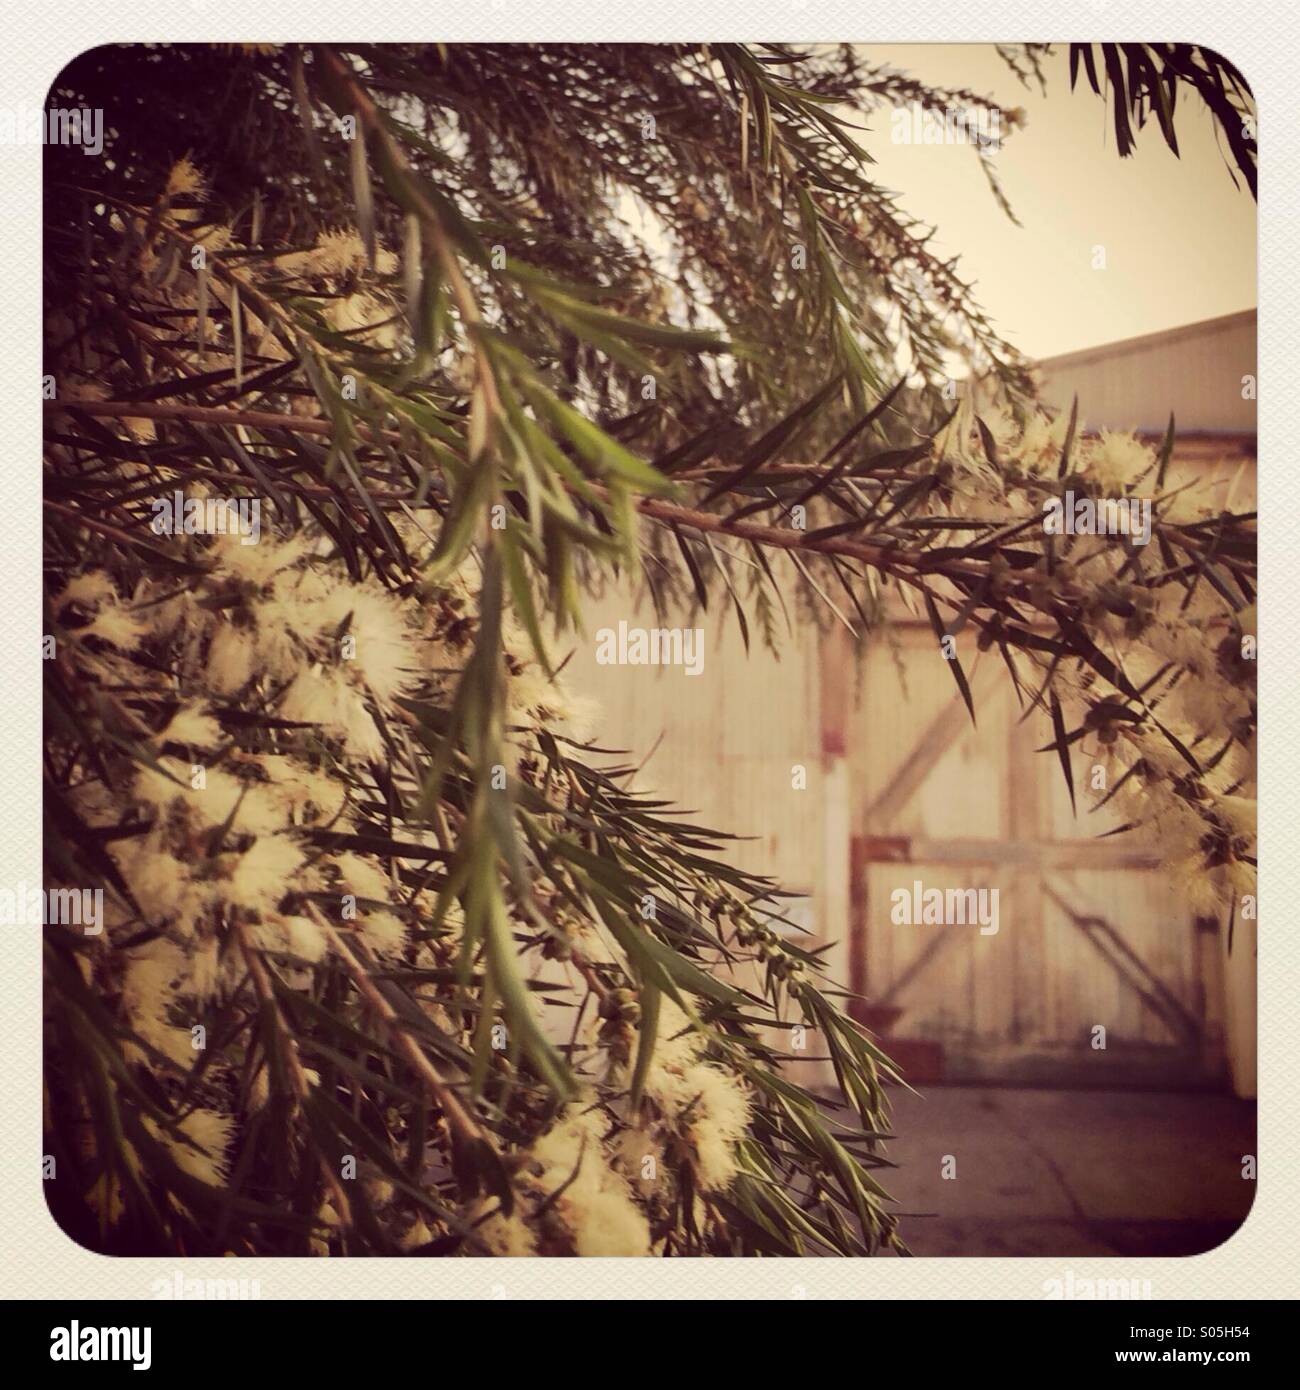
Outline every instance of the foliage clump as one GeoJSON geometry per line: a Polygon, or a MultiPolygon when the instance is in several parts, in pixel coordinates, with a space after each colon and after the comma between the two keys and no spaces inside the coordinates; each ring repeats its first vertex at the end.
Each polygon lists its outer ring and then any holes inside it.
{"type": "Polygon", "coordinates": [[[566,686],[556,651],[580,627],[586,584],[636,579],[667,609],[723,599],[748,638],[778,641],[781,611],[866,634],[887,597],[908,595],[945,640],[972,629],[1039,710],[1073,791],[1072,749],[1097,745],[1133,823],[1153,826],[1218,912],[1249,888],[1254,522],[1165,487],[1172,437],[1159,454],[1033,409],[1024,364],[999,340],[923,236],[872,183],[841,108],[884,102],[900,81],[850,51],[708,48],[100,48],[65,71],[52,97],[113,112],[106,160],[91,170],[52,147],[47,181],[48,872],[53,883],[103,886],[110,908],[98,937],[46,928],[49,1149],[61,1175],[46,1187],[63,1223],[88,1244],[125,1253],[862,1254],[902,1246],[879,1174],[888,1130],[883,1054],[844,1009],[817,956],[782,919],[778,885],[729,867],[725,838],[638,792],[595,743],[598,715],[566,686]],[[1153,547],[1123,537],[1049,537],[1042,506],[1065,490],[1148,499],[1153,547]],[[156,501],[258,503],[261,536],[153,527],[156,501]],[[802,1028],[831,1062],[842,1095],[831,1103],[791,1079],[789,1035],[802,1028]],[[942,387],[956,351],[993,384],[1006,409],[952,408],[942,387]]]}

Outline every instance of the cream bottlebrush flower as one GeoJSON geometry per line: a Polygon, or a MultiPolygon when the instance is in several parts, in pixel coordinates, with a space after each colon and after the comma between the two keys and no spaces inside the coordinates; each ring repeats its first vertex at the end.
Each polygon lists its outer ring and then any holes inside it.
{"type": "Polygon", "coordinates": [[[319,823],[326,824],[335,822],[341,816],[347,801],[347,783],[339,776],[310,768],[296,759],[278,755],[263,755],[261,763],[268,776],[272,793],[284,810],[286,819],[295,824],[319,823]]]}
{"type": "Polygon", "coordinates": [[[660,1003],[659,1037],[646,1082],[646,1092],[657,1105],[666,1123],[684,1138],[693,1150],[698,1187],[705,1191],[723,1191],[736,1174],[735,1144],[748,1130],[752,1105],[739,1077],[698,1058],[707,1040],[690,1027],[687,1017],[667,998],[660,1003]]]}
{"type": "Polygon", "coordinates": [[[1100,437],[1086,452],[1085,476],[1095,483],[1104,496],[1120,496],[1153,465],[1154,457],[1150,449],[1130,434],[1122,432],[1103,431],[1100,437]]]}
{"type": "Polygon", "coordinates": [[[94,607],[106,602],[117,601],[116,589],[112,579],[105,571],[93,570],[79,575],[70,580],[57,600],[59,612],[73,604],[83,607],[94,607]]]}
{"type": "Polygon", "coordinates": [[[391,351],[397,346],[401,322],[393,308],[382,303],[371,294],[361,291],[328,302],[324,315],[327,321],[337,332],[349,334],[373,347],[391,351]]]}
{"type": "Polygon", "coordinates": [[[1249,747],[1238,744],[1228,751],[1216,765],[1204,771],[1201,782],[1216,798],[1228,798],[1231,806],[1239,799],[1250,808],[1252,817],[1257,803],[1253,794],[1255,771],[1255,759],[1249,747]]]}
{"type": "Polygon", "coordinates": [[[1213,664],[1212,645],[1206,635],[1190,622],[1167,621],[1163,619],[1151,624],[1143,634],[1143,642],[1156,654],[1193,672],[1198,672],[1213,664]]]}
{"type": "Polygon", "coordinates": [[[198,606],[195,594],[188,590],[176,593],[153,581],[147,580],[141,585],[136,597],[139,614],[150,626],[152,636],[155,640],[172,642],[181,670],[187,675],[204,668],[207,663],[199,661],[194,654],[205,640],[212,621],[211,615],[198,606]]]}
{"type": "Polygon", "coordinates": [[[313,964],[323,960],[327,952],[328,944],[319,925],[310,918],[293,915],[286,915],[277,918],[271,925],[278,928],[283,949],[288,953],[313,964]]]}
{"type": "MultiPolygon", "coordinates": [[[[1133,733],[1132,738],[1148,768],[1166,779],[1180,778],[1188,774],[1191,769],[1183,756],[1164,733],[1157,729],[1144,726],[1133,733]]],[[[1185,747],[1195,740],[1196,735],[1194,730],[1175,721],[1163,721],[1166,729],[1185,747]]]]}
{"type": "Polygon", "coordinates": [[[146,1114],[141,1117],[145,1128],[168,1149],[176,1164],[191,1176],[211,1186],[221,1186],[226,1180],[227,1156],[234,1125],[232,1117],[207,1109],[197,1109],[179,1121],[176,1127],[180,1135],[161,1129],[146,1114]]]}
{"type": "MultiPolygon", "coordinates": [[[[517,1208],[508,1216],[496,1212],[481,1220],[477,1227],[478,1234],[491,1255],[513,1257],[533,1256],[537,1254],[536,1236],[526,1223],[517,1208]]],[[[469,1212],[470,1221],[479,1221],[483,1212],[496,1204],[496,1199],[485,1199],[469,1212]]]]}
{"type": "Polygon", "coordinates": [[[405,947],[407,936],[407,927],[401,919],[390,913],[372,910],[358,915],[356,924],[361,935],[374,954],[382,958],[388,958],[399,954],[405,947]]]}
{"type": "Polygon", "coordinates": [[[1176,706],[1188,724],[1200,731],[1218,730],[1250,712],[1250,691],[1239,689],[1220,679],[1203,679],[1197,676],[1190,676],[1179,683],[1173,697],[1176,706]]]}
{"type": "Polygon", "coordinates": [[[1170,876],[1176,895],[1195,916],[1216,918],[1233,895],[1230,878],[1220,870],[1212,871],[1206,869],[1202,855],[1193,855],[1170,863],[1170,876]]]}
{"type": "Polygon", "coordinates": [[[310,543],[301,535],[282,540],[264,534],[257,545],[245,545],[241,537],[230,533],[218,534],[212,537],[209,555],[219,572],[260,588],[269,584],[281,573],[299,564],[310,552],[310,543]]]}
{"type": "Polygon", "coordinates": [[[1253,895],[1257,892],[1258,878],[1256,867],[1239,859],[1235,859],[1218,871],[1224,880],[1224,900],[1231,898],[1237,899],[1239,908],[1241,897],[1248,894],[1253,895]]]}
{"type": "Polygon", "coordinates": [[[654,1059],[662,1067],[682,1067],[695,1060],[707,1044],[707,1038],[693,1027],[685,1013],[669,997],[663,997],[660,1004],[654,1059]]]}
{"type": "Polygon", "coordinates": [[[698,1187],[705,1191],[724,1190],[736,1175],[735,1143],[747,1132],[752,1106],[739,1078],[708,1063],[698,1062],[683,1066],[657,1066],[652,1062],[645,1091],[659,1106],[667,1121],[693,1149],[698,1187]]]}
{"type": "MultiPolygon", "coordinates": [[[[334,860],[343,888],[359,899],[388,902],[393,888],[388,876],[376,866],[349,851],[336,856],[334,860]]],[[[393,914],[358,904],[355,922],[360,934],[373,951],[380,956],[390,956],[399,952],[406,943],[406,925],[393,914]]]]}
{"type": "MultiPolygon", "coordinates": [[[[1141,811],[1144,831],[1164,858],[1185,866],[1195,876],[1203,876],[1206,857],[1204,843],[1210,827],[1195,805],[1160,784],[1156,784],[1150,788],[1144,801],[1134,806],[1135,813],[1141,811]]],[[[1184,873],[1175,873],[1174,878],[1184,878],[1184,873]]]]}
{"type": "Polygon", "coordinates": [[[339,586],[324,597],[319,605],[319,619],[329,633],[341,631],[352,638],[353,655],[346,660],[344,668],[359,679],[383,702],[390,701],[409,687],[419,664],[415,643],[400,604],[383,591],[360,585],[339,586]]]}
{"type": "MultiPolygon", "coordinates": [[[[192,944],[189,957],[189,983],[195,1000],[201,1002],[206,1001],[217,995],[223,983],[223,971],[229,973],[230,961],[223,961],[220,939],[213,935],[198,939],[192,944]]],[[[239,967],[242,973],[242,961],[239,967]]]]}
{"type": "Polygon", "coordinates": [[[1213,802],[1215,812],[1234,837],[1253,842],[1257,831],[1257,803],[1253,798],[1226,794],[1215,796],[1213,802]]]}
{"type": "Polygon", "coordinates": [[[511,723],[533,725],[546,725],[553,716],[555,706],[561,704],[561,696],[544,672],[530,665],[509,679],[507,689],[507,718],[511,723]]]}
{"type": "Polygon", "coordinates": [[[160,741],[177,743],[205,751],[218,749],[226,740],[220,725],[210,714],[194,705],[183,705],[178,709],[159,737],[160,741]]]}
{"type": "Polygon", "coordinates": [[[74,606],[91,611],[91,622],[77,630],[78,638],[97,637],[124,651],[134,650],[151,632],[148,620],[138,615],[120,599],[110,576],[101,571],[90,571],[73,578],[58,599],[58,610],[61,615],[74,606]]]}
{"type": "MultiPolygon", "coordinates": [[[[369,268],[365,245],[357,232],[351,228],[322,232],[314,248],[280,257],[275,264],[281,271],[299,279],[333,287],[353,284],[369,268]]],[[[329,325],[338,332],[350,334],[375,347],[390,351],[398,345],[401,324],[394,308],[366,289],[353,288],[325,303],[321,312],[329,325]]],[[[398,268],[398,259],[394,253],[380,246],[376,248],[375,271],[382,276],[392,275],[398,268]]]]}
{"type": "MultiPolygon", "coordinates": [[[[211,253],[216,253],[227,249],[234,244],[234,234],[230,227],[219,224],[211,224],[196,230],[192,235],[193,241],[211,253]]],[[[262,330],[262,323],[254,316],[246,311],[246,329],[254,338],[262,330]]],[[[228,291],[221,285],[215,292],[223,301],[228,302],[228,291]]],[[[177,296],[186,300],[190,296],[177,296]]]]}
{"type": "Polygon", "coordinates": [[[543,727],[564,732],[576,742],[581,743],[591,738],[599,717],[600,705],[589,697],[575,695],[560,678],[551,678],[537,665],[530,663],[517,674],[510,677],[507,686],[507,722],[526,727],[543,727]]]}
{"type": "Polygon", "coordinates": [[[383,738],[367,706],[365,696],[346,676],[331,668],[314,667],[299,673],[281,698],[279,713],[290,720],[318,725],[329,735],[341,741],[351,755],[364,759],[382,758],[384,750],[383,738]]]}
{"type": "MultiPolygon", "coordinates": [[[[354,228],[328,230],[319,234],[315,248],[282,256],[275,261],[276,266],[286,273],[306,279],[339,280],[361,273],[367,264],[365,243],[354,228]]],[[[393,274],[397,267],[397,257],[385,248],[376,247],[376,269],[382,274],[393,274]]]]}
{"type": "Polygon", "coordinates": [[[73,799],[84,820],[97,828],[103,828],[117,823],[121,817],[120,801],[116,793],[100,780],[82,782],[72,792],[73,799]]]}
{"type": "Polygon", "coordinates": [[[232,695],[243,689],[252,678],[256,669],[257,650],[253,634],[226,622],[220,625],[213,637],[208,656],[207,677],[212,689],[219,694],[232,695]]]}
{"type": "Polygon", "coordinates": [[[392,883],[387,873],[371,862],[349,851],[345,851],[335,856],[333,862],[343,883],[357,897],[374,901],[387,902],[392,889],[392,883]]]}
{"type": "Polygon", "coordinates": [[[276,580],[270,600],[256,607],[259,634],[276,632],[297,642],[270,648],[267,665],[279,677],[296,673],[281,701],[280,712],[287,718],[320,725],[333,736],[342,739],[353,753],[366,758],[381,756],[384,742],[366,704],[367,691],[385,708],[415,680],[420,660],[413,634],[399,603],[378,588],[344,583],[329,585],[310,575],[280,576],[276,580]]]}
{"type": "Polygon", "coordinates": [[[1035,413],[1026,422],[1023,433],[1016,447],[1019,465],[1024,472],[1039,476],[1056,476],[1068,426],[1068,415],[1061,415],[1051,418],[1042,413],[1035,413]]]}
{"type": "Polygon", "coordinates": [[[105,641],[122,651],[129,651],[138,647],[148,634],[148,625],[125,607],[117,604],[107,603],[101,606],[88,626],[79,631],[79,637],[92,636],[105,641]]]}
{"type": "Polygon", "coordinates": [[[747,1132],[751,1114],[751,1102],[739,1078],[716,1067],[700,1065],[687,1072],[687,1081],[698,1087],[697,1098],[690,1112],[688,1135],[695,1150],[698,1184],[702,1191],[722,1191],[728,1187],[738,1172],[735,1147],[747,1132]]]}
{"type": "Polygon", "coordinates": [[[614,1163],[628,1180],[633,1190],[644,1200],[648,1200],[664,1189],[668,1175],[666,1171],[662,1141],[650,1128],[629,1127],[618,1135],[615,1145],[614,1163]]]}
{"type": "Polygon", "coordinates": [[[222,825],[229,821],[235,833],[262,835],[288,828],[284,810],[271,787],[262,781],[239,779],[217,766],[204,771],[204,784],[191,793],[191,799],[186,804],[198,809],[200,817],[213,826],[222,825]]]}
{"type": "Polygon", "coordinates": [[[326,665],[331,665],[342,649],[321,602],[329,587],[321,576],[312,571],[287,570],[278,575],[251,607],[256,627],[255,643],[258,668],[277,682],[288,680],[319,658],[326,665]]]}
{"type": "Polygon", "coordinates": [[[309,649],[324,633],[329,618],[318,602],[328,588],[320,576],[295,568],[307,553],[307,544],[299,539],[282,543],[269,540],[255,546],[243,546],[235,536],[219,537],[211,552],[218,561],[217,574],[223,579],[235,579],[250,591],[238,623],[225,611],[198,619],[214,630],[202,672],[219,693],[232,694],[244,687],[255,675],[268,675],[279,682],[290,678],[310,660],[309,649]]]}
{"type": "MultiPolygon", "coordinates": [[[[317,1223],[331,1231],[343,1225],[338,1213],[332,1202],[325,1200],[317,1210],[317,1223]]],[[[327,1235],[317,1232],[312,1235],[309,1243],[312,1254],[328,1258],[330,1253],[327,1235]]]]}
{"type": "Polygon", "coordinates": [[[163,847],[160,832],[156,832],[138,839],[127,840],[114,847],[114,856],[126,881],[131,884],[134,898],[149,921],[155,925],[172,924],[183,936],[193,936],[219,900],[215,882],[191,877],[191,862],[177,859],[163,847]]]}
{"type": "MultiPolygon", "coordinates": [[[[137,1035],[144,1042],[185,1069],[192,1068],[198,1055],[189,1029],[172,1024],[169,1015],[170,1009],[182,996],[191,993],[188,959],[183,951],[166,937],[159,937],[132,952],[123,975],[121,1002],[137,1035]]],[[[128,1058],[154,1066],[147,1053],[133,1043],[126,1043],[125,1050],[128,1058]]]]}
{"type": "Polygon", "coordinates": [[[263,913],[270,912],[290,888],[307,858],[300,847],[282,835],[259,837],[250,848],[236,858],[226,889],[229,900],[233,903],[263,913]]]}
{"type": "Polygon", "coordinates": [[[136,801],[157,811],[172,810],[179,801],[197,826],[223,826],[229,819],[236,833],[264,834],[287,828],[287,816],[270,788],[258,782],[243,782],[218,767],[204,768],[198,785],[193,785],[190,765],[164,756],[155,767],[140,768],[133,785],[133,794],[136,801]]]}
{"type": "Polygon", "coordinates": [[[633,1199],[625,1178],[608,1165],[603,1145],[608,1125],[599,1112],[574,1106],[529,1150],[534,1165],[542,1169],[533,1179],[540,1191],[553,1200],[551,1208],[570,1233],[576,1255],[589,1257],[646,1255],[651,1252],[648,1219],[633,1199]]]}
{"type": "Polygon", "coordinates": [[[205,177],[192,162],[189,157],[185,156],[178,160],[173,166],[168,176],[166,191],[167,197],[189,196],[201,199],[206,197],[207,190],[205,177]]]}
{"type": "MultiPolygon", "coordinates": [[[[1011,408],[1002,400],[994,399],[981,404],[979,415],[1002,456],[1017,450],[1021,436],[1021,425],[1011,408]]],[[[975,447],[983,456],[982,444],[976,442],[975,447]]]]}

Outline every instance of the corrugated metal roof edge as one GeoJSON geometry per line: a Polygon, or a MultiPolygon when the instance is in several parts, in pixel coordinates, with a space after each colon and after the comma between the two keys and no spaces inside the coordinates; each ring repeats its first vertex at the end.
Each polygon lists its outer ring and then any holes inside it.
{"type": "Polygon", "coordinates": [[[1199,336],[1209,336],[1257,319],[1257,308],[1237,312],[1127,339],[1100,344],[1092,347],[1037,360],[1036,364],[1040,369],[1049,370],[1054,367],[1072,366],[1095,360],[1110,358],[1145,349],[1160,344],[1168,344],[1199,336]]]}

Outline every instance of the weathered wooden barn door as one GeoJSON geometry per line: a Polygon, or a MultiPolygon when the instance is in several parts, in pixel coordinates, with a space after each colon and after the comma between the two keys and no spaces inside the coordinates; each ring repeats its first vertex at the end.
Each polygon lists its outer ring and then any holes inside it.
{"type": "MultiPolygon", "coordinates": [[[[887,1036],[901,1064],[917,1080],[1013,1081],[1060,1085],[1200,1086],[1215,1083],[1224,1073],[1220,944],[1171,893],[1151,852],[1130,848],[1124,837],[1096,838],[1113,823],[1088,813],[1084,795],[1074,817],[1056,756],[1033,751],[1052,739],[1047,721],[1036,712],[1025,724],[997,652],[980,656],[963,646],[960,655],[974,689],[978,727],[972,725],[927,626],[898,628],[896,651],[878,650],[869,656],[849,738],[852,796],[849,964],[853,988],[868,998],[861,1020],[887,1036]],[[894,921],[894,894],[924,888],[998,890],[998,930],[982,934],[980,924],[946,925],[894,921]]],[[[1081,780],[1091,765],[1075,765],[1081,780]]]]}

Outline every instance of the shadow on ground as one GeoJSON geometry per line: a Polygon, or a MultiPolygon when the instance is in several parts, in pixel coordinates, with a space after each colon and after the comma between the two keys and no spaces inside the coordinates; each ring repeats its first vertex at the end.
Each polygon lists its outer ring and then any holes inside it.
{"type": "Polygon", "coordinates": [[[918,1095],[893,1092],[895,1140],[888,1145],[888,1157],[900,1167],[879,1175],[895,1200],[907,1245],[918,1256],[1186,1255],[1204,1252],[1225,1241],[1246,1220],[1256,1183],[1243,1177],[1243,1159],[1255,1153],[1255,1104],[1228,1096],[1197,1093],[1066,1091],[939,1086],[918,1095]]]}

